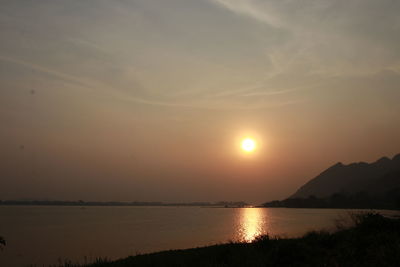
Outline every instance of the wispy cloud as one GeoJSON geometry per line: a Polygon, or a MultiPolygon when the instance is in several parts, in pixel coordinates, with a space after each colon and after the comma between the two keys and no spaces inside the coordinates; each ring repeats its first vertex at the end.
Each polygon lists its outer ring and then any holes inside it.
{"type": "MultiPolygon", "coordinates": [[[[50,69],[46,67],[23,60],[0,55],[0,60],[25,67],[35,71],[47,74],[64,81],[86,89],[97,93],[101,91],[109,96],[112,96],[120,101],[131,103],[136,103],[146,105],[166,107],[177,108],[194,109],[217,110],[225,110],[240,109],[247,110],[268,108],[278,106],[281,104],[249,106],[245,106],[236,104],[228,104],[225,102],[217,102],[211,103],[206,101],[201,102],[195,101],[191,103],[186,103],[162,101],[143,98],[134,96],[121,92],[102,83],[76,76],[50,69]]],[[[292,103],[282,103],[283,106],[292,103]]]]}
{"type": "Polygon", "coordinates": [[[91,88],[93,87],[89,85],[89,82],[82,79],[78,77],[74,76],[51,69],[30,62],[15,58],[9,57],[2,55],[0,55],[0,60],[3,61],[22,66],[33,70],[36,71],[44,73],[49,74],[57,78],[67,81],[72,82],[83,87],[87,88],[91,88]]]}
{"type": "Polygon", "coordinates": [[[280,18],[271,12],[267,12],[263,9],[257,8],[257,4],[250,0],[210,0],[210,1],[228,9],[238,14],[243,15],[249,16],[259,21],[269,24],[273,26],[279,27],[283,24],[280,18]]]}
{"type": "Polygon", "coordinates": [[[272,1],[250,0],[210,0],[212,3],[231,11],[235,14],[248,17],[258,21],[281,29],[290,33],[291,37],[285,44],[278,48],[268,52],[276,68],[286,72],[291,70],[296,71],[307,69],[312,72],[327,73],[336,75],[352,73],[356,74],[365,73],[372,73],[384,69],[397,69],[400,61],[400,51],[396,48],[400,42],[400,32],[398,14],[395,10],[399,10],[400,2],[387,0],[379,1],[368,0],[334,1],[329,0],[315,1],[308,0],[298,1],[272,1]]]}

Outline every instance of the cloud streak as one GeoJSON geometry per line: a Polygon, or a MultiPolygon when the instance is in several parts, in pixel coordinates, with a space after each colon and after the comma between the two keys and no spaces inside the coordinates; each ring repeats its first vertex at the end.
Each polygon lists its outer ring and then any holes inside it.
{"type": "Polygon", "coordinates": [[[396,1],[385,0],[378,3],[372,0],[332,1],[325,0],[321,1],[271,1],[249,0],[209,0],[214,3],[241,16],[249,17],[260,22],[279,28],[290,33],[291,37],[284,46],[268,52],[277,69],[284,71],[308,69],[313,72],[328,73],[335,75],[352,73],[356,74],[376,72],[382,69],[399,69],[400,55],[397,47],[400,42],[400,21],[396,10],[400,10],[400,3],[396,1]]]}

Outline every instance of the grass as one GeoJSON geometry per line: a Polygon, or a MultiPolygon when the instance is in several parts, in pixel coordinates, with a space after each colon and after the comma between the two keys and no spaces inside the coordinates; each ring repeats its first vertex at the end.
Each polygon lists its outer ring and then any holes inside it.
{"type": "Polygon", "coordinates": [[[372,266],[400,266],[400,218],[387,218],[375,213],[368,213],[361,215],[353,215],[353,226],[346,228],[340,227],[336,232],[316,231],[310,232],[299,238],[273,238],[267,235],[260,236],[250,243],[231,242],[231,243],[181,250],[174,250],[135,256],[113,261],[99,259],[94,263],[83,265],[78,265],[68,262],[59,265],[58,267],[106,267],[161,266],[289,266],[361,266],[365,267],[372,266]]]}

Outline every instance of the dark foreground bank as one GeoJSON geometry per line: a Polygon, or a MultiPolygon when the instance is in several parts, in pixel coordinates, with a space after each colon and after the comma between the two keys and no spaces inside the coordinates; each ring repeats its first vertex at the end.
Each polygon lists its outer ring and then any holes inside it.
{"type": "MultiPolygon", "coordinates": [[[[322,231],[309,233],[300,238],[284,239],[261,236],[251,243],[231,243],[191,249],[167,251],[143,255],[134,256],[111,262],[100,260],[96,263],[83,266],[98,267],[102,266],[109,267],[142,266],[365,266],[400,266],[400,218],[387,218],[377,214],[370,213],[362,215],[353,215],[354,226],[346,229],[339,227],[337,232],[331,233],[322,231]]],[[[61,266],[75,267],[76,265],[67,263],[61,266]]]]}

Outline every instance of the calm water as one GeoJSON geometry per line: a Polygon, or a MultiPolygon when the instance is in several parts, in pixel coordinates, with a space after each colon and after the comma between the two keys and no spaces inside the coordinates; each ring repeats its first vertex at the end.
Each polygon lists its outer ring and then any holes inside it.
{"type": "MultiPolygon", "coordinates": [[[[181,207],[62,207],[42,206],[38,207],[8,206],[0,206],[0,235],[4,236],[7,242],[7,248],[0,252],[0,266],[9,267],[33,264],[43,265],[57,263],[59,259],[67,259],[83,262],[86,257],[89,261],[97,257],[106,257],[114,259],[145,252],[201,246],[224,242],[231,240],[243,240],[250,241],[256,236],[263,233],[285,236],[298,236],[310,230],[323,229],[332,229],[335,224],[335,220],[348,214],[349,210],[307,209],[291,209],[245,208],[239,209],[219,208],[181,207]]],[[[390,211],[381,211],[386,214],[395,214],[390,211]]]]}

